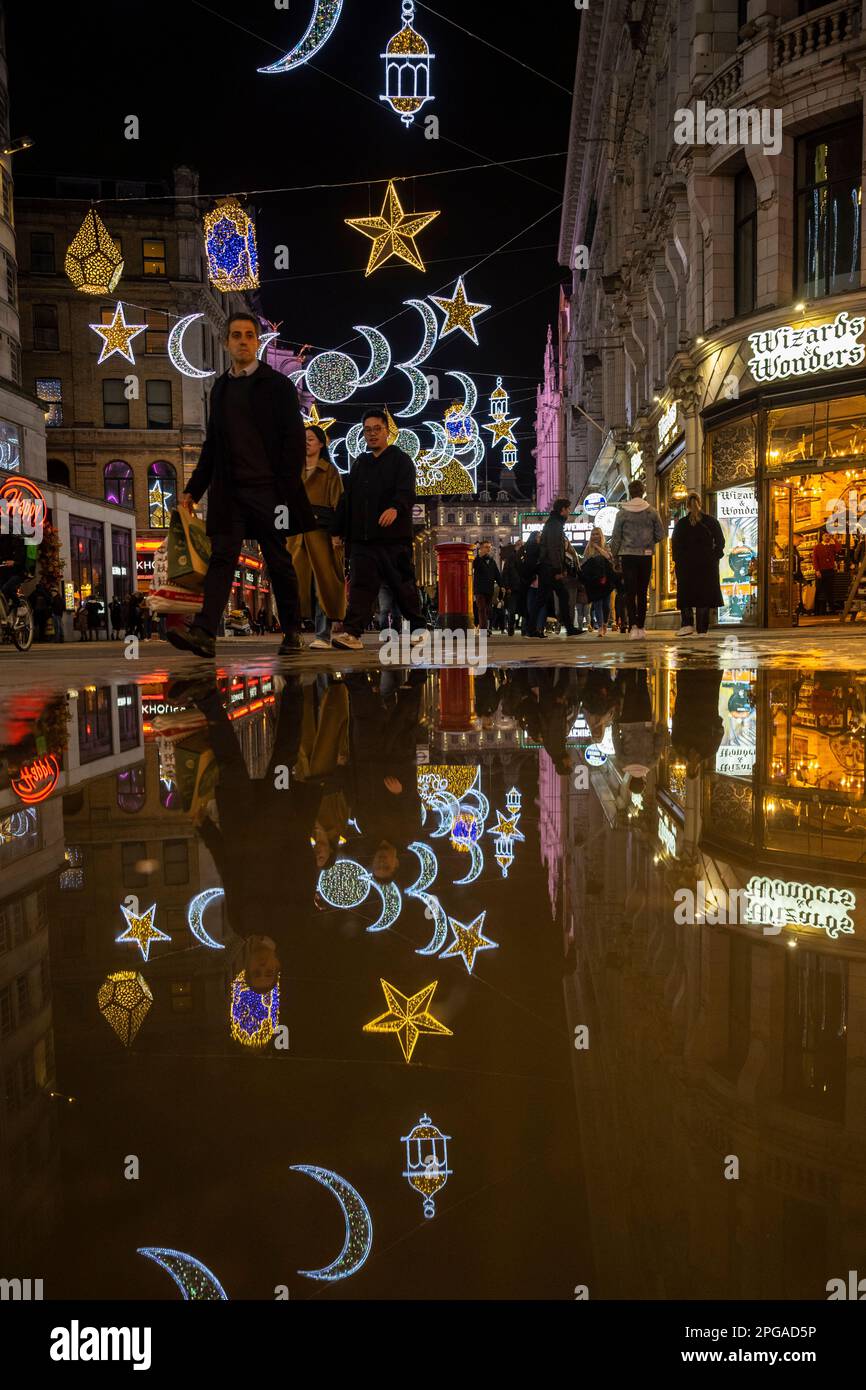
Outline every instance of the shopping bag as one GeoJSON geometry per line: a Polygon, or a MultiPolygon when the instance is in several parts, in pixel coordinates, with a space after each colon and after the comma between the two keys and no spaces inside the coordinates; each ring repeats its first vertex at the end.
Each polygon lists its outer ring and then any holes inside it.
{"type": "Polygon", "coordinates": [[[174,510],[171,515],[167,543],[168,579],[170,585],[194,590],[202,588],[210,560],[211,544],[201,519],[182,508],[174,510]]]}
{"type": "Polygon", "coordinates": [[[213,797],[218,779],[218,767],[206,730],[183,736],[175,745],[175,763],[176,783],[184,812],[194,814],[213,797]]]}

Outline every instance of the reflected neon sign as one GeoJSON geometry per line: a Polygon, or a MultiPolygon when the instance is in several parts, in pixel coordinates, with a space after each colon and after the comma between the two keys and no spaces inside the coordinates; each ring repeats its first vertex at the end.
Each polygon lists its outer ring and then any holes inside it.
{"type": "Polygon", "coordinates": [[[57,758],[53,755],[45,755],[24,766],[16,777],[11,779],[11,788],[20,799],[27,804],[36,804],[46,799],[56,788],[61,774],[57,758]]]}
{"type": "Polygon", "coordinates": [[[840,934],[854,934],[855,928],[849,912],[856,907],[856,896],[850,890],[753,875],[747,885],[747,921],[753,923],[770,923],[780,927],[786,925],[809,927],[825,931],[833,940],[840,934]]]}

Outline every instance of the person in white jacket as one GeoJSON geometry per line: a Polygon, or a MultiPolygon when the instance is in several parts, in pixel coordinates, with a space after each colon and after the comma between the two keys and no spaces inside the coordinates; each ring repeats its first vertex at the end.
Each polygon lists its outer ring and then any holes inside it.
{"type": "Polygon", "coordinates": [[[663,538],[664,528],[658,512],[645,500],[643,482],[636,480],[629,484],[629,500],[620,507],[610,541],[610,550],[621,562],[627,601],[630,639],[645,638],[648,589],[651,575],[654,547],[663,538]]]}

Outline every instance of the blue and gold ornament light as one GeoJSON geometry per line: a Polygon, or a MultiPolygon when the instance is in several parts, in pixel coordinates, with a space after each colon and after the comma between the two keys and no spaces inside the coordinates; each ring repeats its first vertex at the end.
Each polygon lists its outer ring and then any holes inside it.
{"type": "Polygon", "coordinates": [[[230,1020],[231,1034],[234,1040],[249,1047],[260,1049],[268,1045],[275,1035],[279,1019],[279,979],[269,992],[262,994],[247,986],[245,972],[241,971],[233,980],[230,1008],[230,1020]]]}
{"type": "Polygon", "coordinates": [[[223,293],[252,289],[259,286],[258,263],[254,223],[235,199],[230,198],[222,201],[204,217],[205,251],[210,282],[223,293]]]}
{"type": "Polygon", "coordinates": [[[385,92],[379,99],[388,103],[407,128],[412,124],[415,116],[425,103],[434,99],[430,89],[430,63],[435,56],[424,38],[414,28],[415,9],[413,0],[402,0],[401,11],[403,26],[388,42],[385,52],[379,55],[385,64],[385,92]]]}
{"type": "Polygon", "coordinates": [[[452,1172],[448,1165],[448,1143],[450,1136],[442,1134],[425,1112],[407,1136],[403,1136],[401,1141],[406,1145],[406,1166],[403,1174],[410,1186],[422,1196],[424,1217],[430,1219],[435,1215],[435,1196],[445,1185],[452,1172]]]}

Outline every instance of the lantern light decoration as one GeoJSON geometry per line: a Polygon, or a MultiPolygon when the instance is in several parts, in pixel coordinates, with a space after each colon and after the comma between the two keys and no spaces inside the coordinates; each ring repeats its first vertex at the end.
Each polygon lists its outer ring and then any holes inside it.
{"type": "Polygon", "coordinates": [[[427,41],[412,27],[415,14],[414,0],[402,0],[401,11],[403,26],[390,40],[380,57],[385,63],[385,92],[379,99],[388,103],[407,128],[411,125],[416,114],[426,102],[434,100],[430,89],[430,64],[435,55],[431,53],[427,41]]]}
{"type": "Polygon", "coordinates": [[[66,275],[76,290],[84,294],[103,295],[113,293],[123,271],[124,264],[119,243],[114,240],[96,210],[91,207],[78,231],[67,249],[64,266],[66,275]]]}
{"type": "Polygon", "coordinates": [[[491,432],[491,447],[495,447],[499,443],[515,444],[512,432],[513,428],[519,421],[520,417],[508,417],[509,403],[508,394],[503,387],[502,378],[498,376],[496,389],[491,393],[490,399],[491,415],[490,422],[484,424],[483,428],[491,432]]]}
{"type": "Polygon", "coordinates": [[[108,975],[98,991],[97,995],[99,1011],[110,1025],[124,1046],[130,1046],[153,1003],[153,996],[146,982],[140,973],[133,971],[118,971],[108,975]]]}
{"type": "Polygon", "coordinates": [[[279,979],[270,991],[263,994],[250,988],[246,982],[245,972],[241,971],[233,980],[230,1008],[230,1018],[231,1034],[234,1040],[252,1048],[261,1049],[268,1045],[275,1035],[279,1017],[279,979]]]}
{"type": "Polygon", "coordinates": [[[522,803],[521,796],[515,787],[508,792],[506,799],[506,813],[497,810],[497,824],[490,827],[487,833],[495,836],[494,856],[501,868],[503,877],[507,877],[509,868],[514,859],[514,842],[526,840],[518,828],[522,803]]]}
{"type": "Polygon", "coordinates": [[[504,467],[510,470],[514,469],[518,462],[518,453],[515,441],[512,440],[507,442],[503,450],[502,461],[504,467]]]}
{"type": "Polygon", "coordinates": [[[211,283],[223,293],[252,289],[259,287],[258,263],[254,223],[235,199],[230,198],[222,201],[204,217],[205,249],[211,283]]]}
{"type": "Polygon", "coordinates": [[[401,1141],[406,1145],[406,1167],[403,1174],[410,1186],[422,1196],[424,1216],[429,1219],[435,1215],[435,1204],[434,1195],[443,1188],[452,1171],[448,1166],[448,1142],[451,1137],[441,1133],[425,1113],[408,1136],[404,1136],[401,1141]]]}

